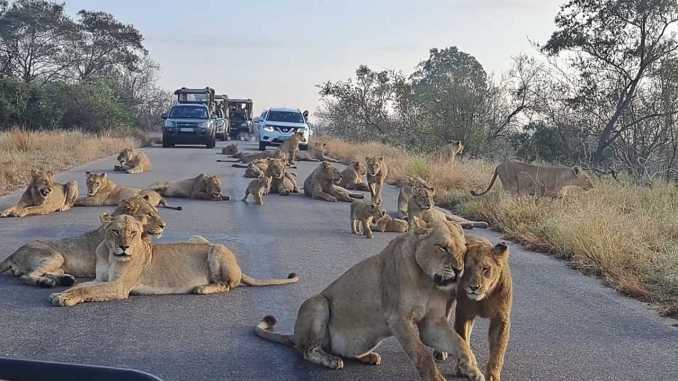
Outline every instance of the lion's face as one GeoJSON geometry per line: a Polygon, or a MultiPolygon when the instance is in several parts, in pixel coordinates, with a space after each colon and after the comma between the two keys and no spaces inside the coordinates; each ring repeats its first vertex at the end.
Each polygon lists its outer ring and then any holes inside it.
{"type": "Polygon", "coordinates": [[[269,159],[268,163],[267,172],[267,176],[274,178],[279,179],[283,177],[285,172],[285,166],[284,162],[280,159],[269,159]]]}
{"type": "Polygon", "coordinates": [[[119,154],[117,158],[117,159],[123,167],[127,162],[128,162],[132,160],[134,156],[134,150],[130,148],[124,148],[119,154]]]}
{"type": "Polygon", "coordinates": [[[202,178],[203,188],[212,200],[222,200],[221,180],[216,176],[205,176],[202,178]]]}
{"type": "Polygon", "coordinates": [[[112,253],[115,260],[123,262],[129,261],[138,250],[133,250],[142,244],[141,238],[143,231],[143,227],[142,223],[133,217],[128,215],[119,215],[114,217],[104,213],[100,218],[105,225],[105,238],[104,243],[112,253]]]}
{"type": "Polygon", "coordinates": [[[385,210],[380,206],[382,205],[370,203],[367,210],[369,214],[369,215],[373,217],[375,221],[381,218],[386,214],[385,210]]]}
{"type": "Polygon", "coordinates": [[[412,181],[412,197],[416,205],[422,210],[427,210],[431,209],[434,205],[434,188],[430,186],[426,183],[422,181],[412,181]]]}
{"type": "Polygon", "coordinates": [[[589,190],[593,188],[593,184],[591,178],[578,167],[574,167],[572,170],[575,180],[574,185],[575,185],[579,186],[585,190],[589,190]]]}
{"type": "Polygon", "coordinates": [[[303,132],[296,132],[294,136],[294,137],[297,141],[298,142],[304,142],[305,140],[303,132]]]}
{"type": "Polygon", "coordinates": [[[129,215],[141,222],[144,227],[144,232],[156,238],[160,238],[166,226],[166,222],[161,217],[157,209],[152,205],[142,196],[136,196],[131,198],[121,201],[112,215],[114,216],[121,215],[129,215]]]}
{"type": "Polygon", "coordinates": [[[384,165],[384,158],[382,157],[376,158],[378,157],[366,157],[366,168],[367,174],[371,176],[375,176],[381,172],[384,165]]]}
{"type": "Polygon", "coordinates": [[[357,175],[361,177],[365,176],[367,174],[367,170],[365,166],[362,162],[358,161],[355,161],[352,166],[357,175]]]}
{"type": "Polygon", "coordinates": [[[99,174],[95,173],[87,172],[86,185],[87,183],[88,196],[92,197],[96,195],[100,190],[104,188],[104,186],[108,184],[108,179],[106,173],[101,173],[99,174]]]}
{"type": "Polygon", "coordinates": [[[320,164],[321,168],[321,172],[324,178],[329,179],[332,184],[337,184],[337,185],[341,183],[341,173],[333,166],[327,161],[324,161],[320,164]]]}
{"type": "Polygon", "coordinates": [[[502,271],[506,264],[509,253],[507,246],[502,242],[493,247],[490,243],[484,240],[479,240],[468,243],[465,261],[465,271],[460,283],[462,289],[466,294],[469,299],[476,301],[482,300],[494,290],[500,278],[502,271]]]}
{"type": "Polygon", "coordinates": [[[45,200],[49,195],[52,191],[54,187],[54,175],[52,171],[43,171],[33,170],[31,174],[31,182],[30,184],[31,194],[35,197],[41,200],[45,200]]]}
{"type": "Polygon", "coordinates": [[[430,277],[438,288],[447,290],[454,287],[464,271],[464,256],[466,252],[466,243],[464,237],[463,232],[457,224],[436,223],[430,228],[415,227],[414,233],[419,239],[416,247],[415,258],[419,266],[426,275],[430,277]]]}

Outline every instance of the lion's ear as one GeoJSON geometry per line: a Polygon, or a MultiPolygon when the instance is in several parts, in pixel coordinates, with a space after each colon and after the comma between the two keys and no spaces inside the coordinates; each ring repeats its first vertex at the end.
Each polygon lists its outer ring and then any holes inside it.
{"type": "Polygon", "coordinates": [[[378,160],[383,162],[384,161],[384,157],[382,156],[378,158],[378,160]]]}
{"type": "Polygon", "coordinates": [[[150,195],[148,194],[144,194],[142,197],[144,200],[149,201],[150,201],[150,195]]]}
{"type": "Polygon", "coordinates": [[[102,176],[100,177],[107,178],[107,174],[104,172],[103,172],[98,175],[102,176]]]}
{"type": "Polygon", "coordinates": [[[505,259],[509,254],[508,246],[503,242],[499,242],[501,243],[496,244],[493,249],[493,253],[499,258],[501,259],[505,259]]]}
{"type": "Polygon", "coordinates": [[[112,222],[113,221],[113,217],[111,214],[107,213],[102,213],[100,216],[100,220],[102,224],[107,224],[112,222]]]}
{"type": "Polygon", "coordinates": [[[575,176],[579,176],[580,175],[582,171],[581,170],[578,166],[576,166],[572,168],[573,173],[575,176]]]}

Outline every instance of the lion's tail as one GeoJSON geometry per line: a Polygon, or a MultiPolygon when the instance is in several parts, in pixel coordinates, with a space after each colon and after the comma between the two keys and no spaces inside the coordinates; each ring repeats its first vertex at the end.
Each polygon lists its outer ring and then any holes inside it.
{"type": "Polygon", "coordinates": [[[291,335],[286,335],[278,333],[273,332],[273,329],[277,321],[274,316],[268,315],[263,318],[262,320],[254,329],[255,334],[260,337],[267,340],[288,346],[294,347],[294,343],[291,335]]]}
{"type": "Polygon", "coordinates": [[[180,206],[172,206],[168,205],[165,199],[161,199],[161,200],[158,205],[160,207],[168,209],[180,211],[184,209],[180,206]]]}
{"type": "Polygon", "coordinates": [[[488,187],[485,191],[480,193],[473,191],[469,192],[473,195],[476,196],[481,196],[485,194],[490,191],[490,190],[493,186],[498,175],[498,172],[496,168],[495,171],[488,187]]]}
{"type": "Polygon", "coordinates": [[[158,182],[153,184],[152,184],[146,188],[146,189],[155,191],[161,193],[159,192],[163,192],[168,189],[169,184],[166,182],[158,182]]]}
{"type": "Polygon", "coordinates": [[[233,164],[232,167],[237,168],[248,168],[248,165],[242,164],[241,164],[235,163],[237,164],[233,164]]]}
{"type": "Polygon", "coordinates": [[[249,286],[259,286],[282,285],[294,283],[299,282],[299,277],[294,273],[290,273],[287,279],[260,279],[254,278],[242,272],[242,282],[249,286]]]}

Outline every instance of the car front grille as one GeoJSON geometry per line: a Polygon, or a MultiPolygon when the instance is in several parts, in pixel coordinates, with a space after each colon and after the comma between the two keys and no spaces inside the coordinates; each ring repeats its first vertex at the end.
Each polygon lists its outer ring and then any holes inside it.
{"type": "Polygon", "coordinates": [[[279,132],[285,133],[294,132],[298,129],[294,127],[280,127],[274,126],[274,129],[279,132]]]}

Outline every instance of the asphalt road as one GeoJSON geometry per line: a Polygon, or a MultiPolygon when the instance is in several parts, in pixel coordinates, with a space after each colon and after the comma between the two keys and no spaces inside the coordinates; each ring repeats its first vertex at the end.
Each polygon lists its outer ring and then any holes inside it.
{"type": "MultiPolygon", "coordinates": [[[[71,308],[50,307],[46,299],[53,290],[28,287],[8,274],[0,274],[0,356],[127,367],[147,371],[168,380],[417,380],[414,368],[395,340],[389,339],[379,348],[384,364],[377,368],[347,361],[345,369],[333,372],[304,361],[297,352],[255,337],[251,330],[265,314],[275,314],[281,331],[291,331],[297,310],[303,300],[318,292],[352,265],[380,251],[396,234],[376,233],[373,241],[350,234],[348,204],[317,201],[299,196],[269,195],[263,208],[237,201],[214,202],[171,199],[185,208],[182,212],[162,210],[169,227],[160,242],[183,240],[197,234],[235,249],[243,270],[256,277],[283,276],[293,271],[299,273],[302,281],[295,285],[264,288],[241,287],[225,295],[134,296],[124,301],[84,304],[71,308]]],[[[678,329],[670,326],[675,322],[660,318],[647,305],[622,297],[596,280],[569,269],[564,262],[511,245],[515,295],[511,340],[503,373],[503,380],[678,380],[678,329]]],[[[220,157],[213,148],[146,148],[154,166],[153,172],[136,175],[108,173],[116,182],[140,187],[155,181],[181,179],[203,172],[222,176],[225,192],[238,201],[249,179],[241,177],[242,170],[214,161],[220,157]]],[[[14,219],[0,219],[0,259],[5,258],[22,243],[34,239],[54,239],[79,234],[97,227],[99,213],[111,208],[76,208],[62,214],[14,219]]],[[[59,181],[77,179],[84,193],[85,171],[109,171],[114,159],[106,158],[58,175],[59,181]]],[[[473,332],[472,346],[482,364],[487,360],[486,322],[480,321],[473,332]]],[[[302,162],[298,170],[300,184],[316,164],[302,162]]],[[[389,187],[384,195],[389,209],[395,209],[396,190],[389,187]]],[[[495,232],[474,231],[496,242],[501,238],[495,232]]],[[[2,208],[17,199],[18,193],[0,199],[2,208]]],[[[448,376],[453,371],[449,363],[440,366],[448,376]]]]}

